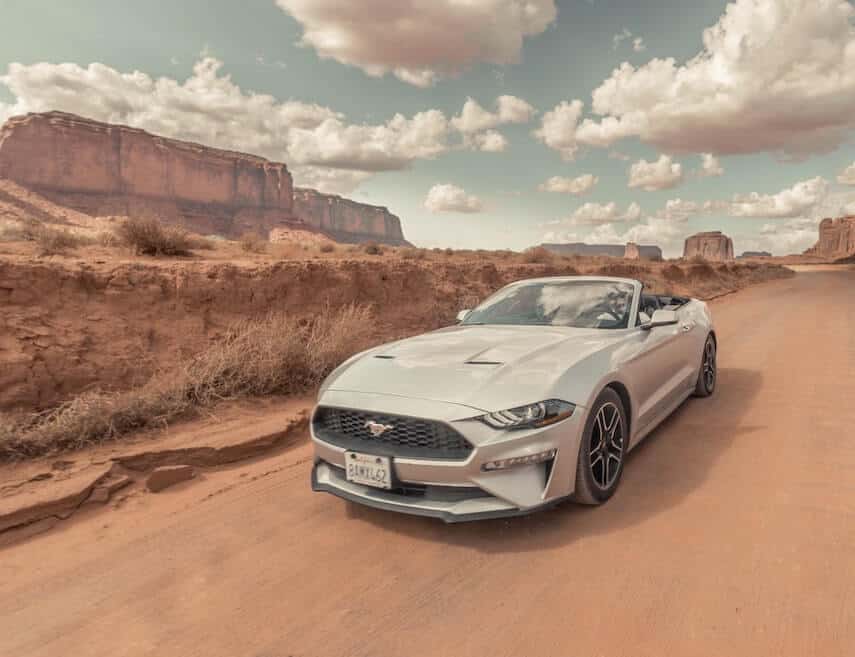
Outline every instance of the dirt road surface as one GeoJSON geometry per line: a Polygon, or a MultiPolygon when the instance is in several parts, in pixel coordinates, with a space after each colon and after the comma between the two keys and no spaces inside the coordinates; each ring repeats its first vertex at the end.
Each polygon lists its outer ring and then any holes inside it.
{"type": "Polygon", "coordinates": [[[593,510],[568,504],[532,517],[454,526],[362,508],[309,490],[310,450],[306,444],[277,457],[215,471],[163,493],[132,495],[118,509],[85,511],[46,534],[0,550],[0,655],[110,655],[302,657],[384,656],[632,656],[851,655],[855,644],[855,270],[800,272],[795,278],[758,286],[712,303],[720,338],[720,388],[711,400],[690,400],[630,456],[621,489],[608,505],[593,510]]]}

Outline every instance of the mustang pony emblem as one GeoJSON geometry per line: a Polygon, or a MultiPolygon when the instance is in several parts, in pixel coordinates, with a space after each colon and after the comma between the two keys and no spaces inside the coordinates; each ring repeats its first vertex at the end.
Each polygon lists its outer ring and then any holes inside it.
{"type": "Polygon", "coordinates": [[[365,422],[365,426],[369,431],[373,437],[377,437],[381,435],[387,431],[394,429],[394,425],[388,425],[369,420],[365,422]]]}

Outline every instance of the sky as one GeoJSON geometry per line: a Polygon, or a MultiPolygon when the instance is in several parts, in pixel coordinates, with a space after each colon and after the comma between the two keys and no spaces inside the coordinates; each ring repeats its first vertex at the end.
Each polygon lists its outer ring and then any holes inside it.
{"type": "Polygon", "coordinates": [[[679,256],[685,236],[703,230],[722,230],[733,237],[736,251],[767,250],[776,254],[799,252],[814,243],[820,218],[855,212],[855,7],[847,0],[364,0],[149,0],[142,2],[107,0],[0,0],[0,120],[31,111],[63,110],[164,135],[252,153],[286,163],[297,184],[387,207],[401,218],[406,238],[421,247],[522,249],[545,241],[659,244],[668,256],[679,256]]]}

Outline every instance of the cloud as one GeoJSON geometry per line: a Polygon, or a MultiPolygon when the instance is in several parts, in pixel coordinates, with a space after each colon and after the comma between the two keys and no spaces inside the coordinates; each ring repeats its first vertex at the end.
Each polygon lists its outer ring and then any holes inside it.
{"type": "Polygon", "coordinates": [[[837,177],[837,181],[842,184],[847,185],[855,185],[855,162],[844,169],[837,177]]]}
{"type": "Polygon", "coordinates": [[[583,110],[583,104],[579,99],[571,102],[563,101],[552,110],[543,114],[541,127],[533,132],[534,136],[548,147],[558,151],[565,161],[572,161],[578,149],[576,138],[577,124],[583,110]]]}
{"type": "Polygon", "coordinates": [[[703,203],[676,198],[666,201],[665,207],[655,213],[658,218],[672,221],[685,222],[690,217],[708,211],[711,207],[709,202],[703,203]]]}
{"type": "Polygon", "coordinates": [[[635,52],[641,52],[647,49],[642,37],[633,37],[633,33],[625,27],[621,32],[613,36],[613,50],[617,50],[624,41],[631,41],[632,47],[635,52]]]}
{"type": "Polygon", "coordinates": [[[776,194],[760,194],[755,192],[747,195],[736,195],[730,202],[713,202],[712,209],[721,210],[734,217],[790,218],[801,217],[812,213],[815,207],[825,199],[828,189],[828,182],[820,176],[794,184],[791,188],[782,190],[776,194]]]}
{"type": "Polygon", "coordinates": [[[480,199],[473,195],[467,195],[463,189],[452,184],[436,184],[430,189],[424,202],[424,207],[433,213],[447,212],[468,213],[477,213],[483,211],[483,205],[480,199]]]}
{"type": "Polygon", "coordinates": [[[629,172],[629,178],[628,187],[633,188],[640,188],[646,191],[653,191],[671,188],[683,182],[682,164],[672,162],[671,156],[662,154],[655,162],[649,162],[643,159],[631,165],[629,172]]]}
{"type": "Polygon", "coordinates": [[[546,192],[561,193],[575,195],[581,195],[590,191],[598,182],[599,178],[591,174],[584,174],[575,178],[555,176],[549,178],[546,182],[539,185],[537,190],[546,192]]]}
{"type": "Polygon", "coordinates": [[[851,26],[855,9],[850,2],[839,0],[737,0],[729,4],[717,23],[703,32],[703,50],[681,65],[673,58],[655,58],[638,68],[624,61],[592,94],[592,110],[600,119],[585,119],[577,130],[577,141],[585,145],[608,146],[625,137],[635,137],[664,151],[726,154],[768,151],[796,158],[829,151],[839,146],[855,125],[855,29],[851,26]]]}
{"type": "Polygon", "coordinates": [[[496,103],[496,110],[492,112],[485,109],[474,99],[468,97],[464,104],[460,114],[453,117],[450,122],[452,127],[463,135],[464,145],[470,148],[490,152],[499,152],[505,150],[508,142],[501,134],[494,130],[498,126],[511,123],[518,124],[529,122],[535,113],[535,109],[523,99],[509,95],[498,96],[496,103]]]}
{"type": "Polygon", "coordinates": [[[363,0],[349,3],[338,0],[277,0],[278,6],[296,19],[304,29],[300,44],[314,49],[320,57],[356,67],[373,77],[380,77],[390,73],[406,83],[421,87],[430,86],[443,77],[458,75],[478,62],[500,65],[518,62],[524,38],[541,34],[557,17],[554,0],[430,0],[363,0]]]}
{"type": "MultiPolygon", "coordinates": [[[[153,78],[139,71],[124,73],[96,62],[84,67],[74,64],[10,64],[6,75],[0,75],[0,83],[10,90],[15,100],[10,104],[0,104],[0,120],[30,111],[62,110],[98,120],[129,125],[159,134],[222,148],[248,152],[288,163],[298,185],[314,185],[323,191],[347,193],[375,172],[405,169],[417,160],[430,160],[461,146],[492,152],[503,151],[507,143],[499,133],[489,130],[463,135],[463,144],[454,142],[455,130],[442,112],[431,108],[408,117],[398,113],[381,124],[359,124],[347,122],[345,115],[329,107],[292,100],[281,102],[272,96],[243,90],[222,72],[222,62],[208,55],[195,63],[192,74],[183,82],[169,77],[153,78]]],[[[504,95],[497,100],[495,113],[486,113],[488,125],[522,121],[534,111],[524,100],[504,95]]]]}
{"type": "Polygon", "coordinates": [[[719,161],[712,153],[701,153],[702,162],[701,169],[696,173],[700,177],[715,177],[723,175],[724,170],[719,161]]]}
{"type": "Polygon", "coordinates": [[[579,207],[567,218],[558,223],[571,226],[595,226],[603,224],[622,223],[636,221],[641,218],[641,208],[636,202],[631,203],[623,213],[620,212],[616,203],[612,202],[601,204],[593,202],[587,202],[579,207]]]}

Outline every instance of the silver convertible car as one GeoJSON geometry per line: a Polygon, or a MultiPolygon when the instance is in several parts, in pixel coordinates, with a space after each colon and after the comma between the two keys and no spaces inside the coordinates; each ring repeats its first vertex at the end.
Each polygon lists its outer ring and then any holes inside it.
{"type": "Polygon", "coordinates": [[[692,394],[703,398],[713,393],[716,383],[716,337],[707,304],[695,299],[646,294],[641,282],[624,278],[574,276],[523,280],[504,287],[473,310],[460,311],[457,325],[383,345],[355,355],[334,370],[322,385],[310,425],[315,452],[311,487],[358,503],[389,510],[440,518],[448,522],[530,513],[568,499],[587,504],[601,504],[611,497],[619,484],[627,453],[692,394]]]}

